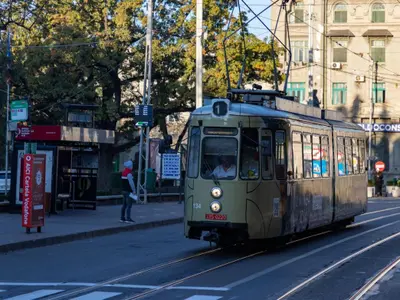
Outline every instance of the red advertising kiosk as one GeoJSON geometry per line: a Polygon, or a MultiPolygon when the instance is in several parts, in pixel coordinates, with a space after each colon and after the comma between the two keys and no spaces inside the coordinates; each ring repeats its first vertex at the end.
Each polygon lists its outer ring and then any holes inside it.
{"type": "Polygon", "coordinates": [[[22,210],[22,226],[26,228],[26,232],[30,233],[31,228],[37,228],[37,232],[41,232],[41,229],[44,225],[45,207],[45,203],[46,161],[46,155],[40,154],[35,155],[31,154],[25,154],[23,161],[23,169],[22,180],[23,184],[22,193],[23,197],[22,210]]]}
{"type": "MultiPolygon", "coordinates": [[[[21,212],[21,208],[25,203],[25,184],[23,177],[25,171],[26,157],[36,158],[40,154],[45,156],[43,179],[45,177],[44,208],[46,212],[56,213],[63,209],[63,202],[60,202],[61,196],[68,196],[65,202],[70,208],[87,208],[96,209],[96,202],[97,182],[101,144],[115,144],[115,134],[112,130],[56,125],[48,126],[34,125],[28,126],[19,124],[15,138],[15,144],[12,159],[11,197],[10,206],[10,212],[21,212]],[[27,156],[24,147],[27,143],[34,143],[36,151],[33,156],[27,156]]],[[[32,214],[37,211],[32,209],[32,214]]],[[[36,178],[32,177],[33,183],[36,178]]]]}

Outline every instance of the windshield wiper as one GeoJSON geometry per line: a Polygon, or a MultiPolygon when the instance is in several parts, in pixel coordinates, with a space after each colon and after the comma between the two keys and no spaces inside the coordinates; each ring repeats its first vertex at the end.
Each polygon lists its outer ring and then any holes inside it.
{"type": "Polygon", "coordinates": [[[205,163],[208,170],[208,171],[212,172],[210,174],[215,185],[219,186],[220,184],[216,176],[215,175],[214,173],[213,175],[213,171],[207,161],[206,159],[205,162],[205,163]]]}

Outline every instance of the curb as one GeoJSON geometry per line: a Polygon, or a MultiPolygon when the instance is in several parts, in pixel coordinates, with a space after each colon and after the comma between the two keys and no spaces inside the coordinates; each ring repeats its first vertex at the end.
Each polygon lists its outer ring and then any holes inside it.
{"type": "Polygon", "coordinates": [[[183,221],[183,217],[179,217],[181,218],[176,218],[164,220],[148,222],[144,223],[108,228],[101,229],[78,233],[68,234],[67,235],[50,237],[27,241],[13,243],[4,245],[0,245],[0,253],[6,253],[20,250],[43,247],[53,245],[71,242],[74,241],[94,238],[97,237],[106,236],[126,232],[146,229],[182,223],[183,221]]]}

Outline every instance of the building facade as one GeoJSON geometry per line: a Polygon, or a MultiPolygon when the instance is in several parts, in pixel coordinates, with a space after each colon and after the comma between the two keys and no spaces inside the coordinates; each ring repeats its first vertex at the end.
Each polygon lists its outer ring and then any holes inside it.
{"type": "MultiPolygon", "coordinates": [[[[287,88],[287,94],[296,96],[301,103],[307,103],[314,98],[318,99],[321,108],[340,110],[349,121],[356,122],[368,132],[370,125],[370,114],[372,105],[372,155],[375,161],[383,161],[386,166],[385,170],[386,178],[391,178],[400,175],[400,26],[400,3],[396,1],[381,1],[359,0],[342,1],[304,0],[304,2],[298,1],[290,13],[289,36],[286,31],[283,21],[278,24],[277,36],[282,41],[290,41],[292,56],[287,88]]],[[[278,17],[279,5],[274,5],[271,14],[271,24],[274,29],[278,17]]],[[[289,56],[286,52],[281,58],[283,67],[288,68],[289,56]]]]}

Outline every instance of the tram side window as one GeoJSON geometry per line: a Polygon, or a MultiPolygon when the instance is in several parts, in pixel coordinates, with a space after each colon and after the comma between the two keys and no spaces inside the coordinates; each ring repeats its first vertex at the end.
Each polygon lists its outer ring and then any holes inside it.
{"type": "Polygon", "coordinates": [[[273,179],[273,175],[272,154],[272,134],[270,130],[262,130],[261,135],[261,169],[262,177],[264,180],[268,180],[273,179]]]}
{"type": "Polygon", "coordinates": [[[286,179],[286,149],[285,132],[278,129],[275,133],[275,162],[276,178],[279,179],[286,179]]]}
{"type": "Polygon", "coordinates": [[[329,155],[330,155],[329,150],[329,140],[327,136],[322,136],[321,139],[321,163],[322,177],[328,177],[330,176],[330,172],[329,155]]]}
{"type": "Polygon", "coordinates": [[[311,135],[309,134],[303,134],[303,158],[304,174],[304,178],[311,178],[312,176],[312,152],[311,135]]]}
{"type": "Polygon", "coordinates": [[[353,174],[353,170],[352,153],[352,142],[351,138],[345,138],[345,143],[346,161],[346,175],[350,175],[353,174]]]}
{"type": "Polygon", "coordinates": [[[191,130],[189,148],[189,153],[188,162],[187,173],[189,178],[196,178],[198,175],[199,165],[200,143],[200,128],[198,127],[193,127],[191,130]]]}
{"type": "Polygon", "coordinates": [[[257,180],[259,177],[259,154],[258,133],[258,129],[254,128],[246,128],[242,130],[241,143],[240,169],[240,175],[241,179],[250,180],[257,180]]]}
{"type": "Polygon", "coordinates": [[[345,176],[345,155],[344,138],[342,137],[338,137],[337,140],[337,157],[338,171],[338,175],[341,176],[345,176]]]}
{"type": "Polygon", "coordinates": [[[321,153],[320,140],[320,136],[317,136],[313,135],[312,138],[312,159],[313,177],[317,178],[320,177],[321,177],[322,170],[321,165],[321,153]]]}
{"type": "Polygon", "coordinates": [[[365,140],[359,140],[359,146],[360,168],[360,173],[364,174],[365,172],[366,166],[365,161],[366,157],[366,153],[365,140]]]}
{"type": "Polygon", "coordinates": [[[303,163],[302,142],[302,137],[301,133],[295,132],[293,134],[293,158],[294,174],[294,178],[303,178],[303,163]]]}
{"type": "Polygon", "coordinates": [[[353,158],[352,160],[353,164],[353,168],[354,174],[359,174],[359,152],[357,139],[352,138],[352,148],[353,158]]]}

